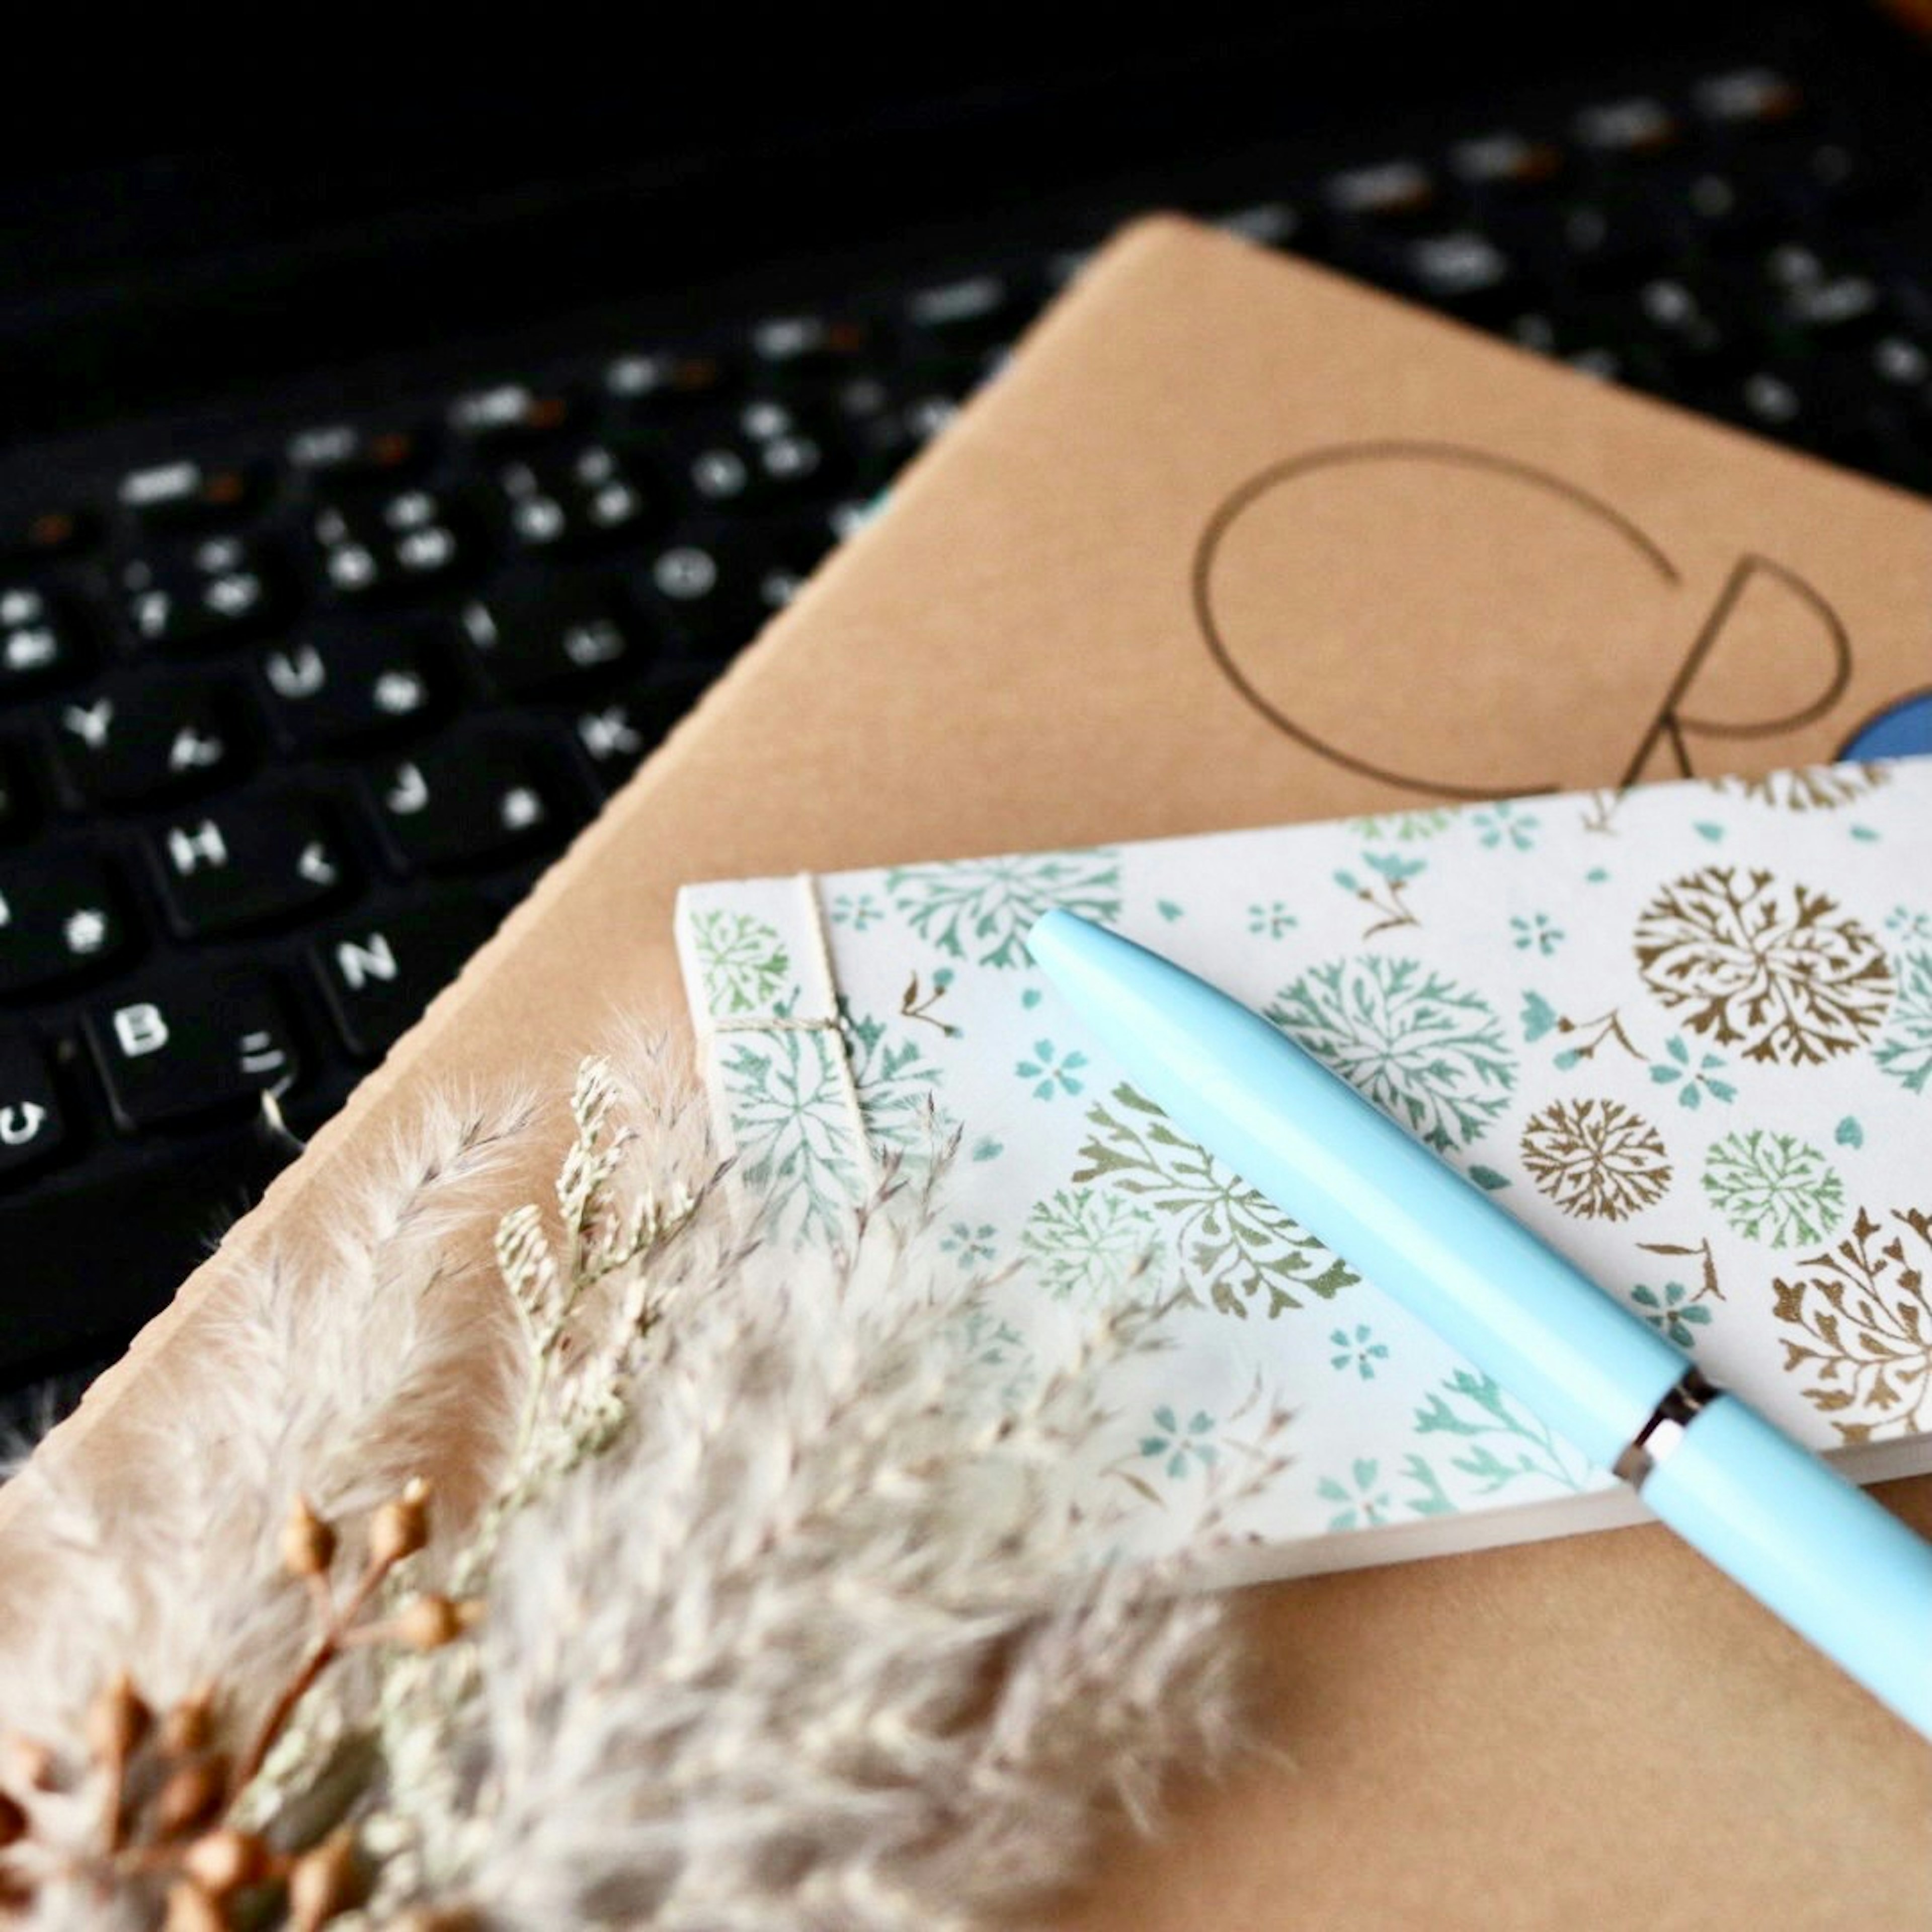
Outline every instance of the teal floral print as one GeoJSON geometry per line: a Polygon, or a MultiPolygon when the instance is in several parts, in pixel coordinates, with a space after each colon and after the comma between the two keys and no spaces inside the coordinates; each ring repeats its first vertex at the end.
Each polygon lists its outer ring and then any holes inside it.
{"type": "Polygon", "coordinates": [[[1631,1299],[1645,1321],[1681,1348],[1690,1349],[1696,1340],[1695,1328],[1710,1324],[1712,1316],[1710,1308],[1694,1298],[1682,1283],[1670,1281],[1660,1290],[1640,1283],[1632,1288],[1631,1299]]]}
{"type": "Polygon", "coordinates": [[[886,873],[886,890],[915,932],[954,957],[1000,969],[1017,969],[1029,964],[1024,935],[1046,911],[1061,907],[1104,924],[1118,919],[1121,902],[1118,860],[1108,850],[1016,855],[940,866],[893,868],[886,873]]]}
{"type": "Polygon", "coordinates": [[[1483,848],[1526,852],[1534,848],[1541,824],[1539,818],[1519,806],[1507,802],[1471,813],[1471,820],[1483,848]]]}
{"type": "Polygon", "coordinates": [[[882,1022],[853,1012],[842,997],[838,1002],[838,1022],[845,1042],[868,1138],[874,1145],[915,1154],[932,1136],[938,1121],[934,1096],[944,1077],[918,1038],[891,1034],[882,1022]]]}
{"type": "Polygon", "coordinates": [[[1454,813],[1448,808],[1432,808],[1366,817],[1351,821],[1352,828],[1364,841],[1413,842],[1434,838],[1454,823],[1454,813]]]}
{"type": "Polygon", "coordinates": [[[1298,925],[1298,919],[1280,899],[1252,904],[1248,908],[1248,931],[1252,936],[1278,940],[1298,925]]]}
{"type": "Polygon", "coordinates": [[[1131,1086],[1124,1083],[1086,1114],[1093,1131],[1079,1150],[1083,1165],[1072,1176],[1076,1185],[1097,1181],[1120,1190],[1162,1216],[1186,1265],[1180,1286],[1184,1295],[1230,1315],[1244,1318],[1255,1306],[1273,1318],[1303,1306],[1305,1295],[1328,1300],[1359,1278],[1312,1237],[1173,1127],[1162,1109],[1131,1086]]]}
{"type": "Polygon", "coordinates": [[[954,1221],[939,1244],[942,1252],[952,1256],[962,1269],[969,1271],[991,1262],[996,1251],[994,1226],[991,1223],[982,1223],[976,1227],[964,1221],[954,1221]]]}
{"type": "Polygon", "coordinates": [[[1448,1377],[1415,1414],[1414,1426],[1418,1436],[1443,1436],[1460,1442],[1462,1449],[1449,1457],[1450,1466],[1474,1485],[1475,1494],[1489,1496],[1526,1477],[1540,1478],[1572,1491],[1582,1488],[1589,1472],[1581,1456],[1502,1390],[1492,1378],[1464,1367],[1448,1377]]]}
{"type": "Polygon", "coordinates": [[[1154,1216],[1131,1202],[1101,1190],[1077,1187],[1060,1190],[1030,1208],[1022,1235],[1022,1250],[1042,1285],[1058,1298],[1101,1300],[1116,1294],[1146,1265],[1160,1239],[1154,1216]]]}
{"type": "Polygon", "coordinates": [[[1696,1111],[1707,1095],[1714,1103],[1729,1104],[1736,1099],[1737,1090],[1734,1084],[1717,1077],[1728,1064],[1719,1055],[1707,1052],[1699,1055],[1681,1036],[1672,1036],[1666,1046],[1666,1058],[1650,1066],[1650,1076],[1654,1084],[1676,1086],[1678,1104],[1687,1110],[1696,1111]]]}
{"type": "Polygon", "coordinates": [[[1372,1457],[1354,1459],[1346,1478],[1324,1477],[1316,1484],[1317,1495],[1342,1507],[1328,1520],[1328,1528],[1331,1532],[1382,1526],[1390,1520],[1394,1506],[1389,1488],[1382,1478],[1380,1461],[1372,1457]]]}
{"type": "Polygon", "coordinates": [[[1444,1151],[1474,1142],[1507,1107],[1517,1075],[1515,1060],[1495,1014],[1483,998],[1418,960],[1372,955],[1316,968],[1282,990],[1265,1010],[1267,1017],[1427,1144],[1444,1151]]]}
{"type": "Polygon", "coordinates": [[[809,1028],[732,1038],[718,1062],[734,1141],[748,1180],[771,1192],[780,1234],[795,1244],[838,1236],[868,1177],[869,1162],[854,1142],[854,1125],[844,1062],[848,1064],[867,1139],[871,1144],[914,1155],[934,1137],[936,1123],[932,1095],[941,1076],[915,1040],[892,1039],[880,1022],[852,1013],[841,1000],[837,1033],[809,1028]]]}
{"type": "Polygon", "coordinates": [[[859,932],[866,932],[884,917],[884,910],[871,893],[840,893],[833,900],[831,916],[833,924],[859,932]]]}
{"type": "Polygon", "coordinates": [[[1373,1380],[1376,1361],[1388,1360],[1390,1351],[1387,1345],[1375,1340],[1372,1328],[1366,1324],[1357,1324],[1353,1330],[1339,1327],[1331,1332],[1329,1342],[1339,1352],[1330,1356],[1330,1367],[1342,1371],[1353,1366],[1360,1380],[1373,1380]]]}
{"type": "Polygon", "coordinates": [[[1183,1424],[1173,1406],[1163,1403],[1152,1412],[1154,1432],[1141,1438],[1138,1450],[1142,1458],[1163,1462],[1166,1475],[1175,1480],[1184,1480],[1194,1468],[1212,1468],[1219,1454],[1213,1440],[1216,1424],[1214,1418],[1204,1411],[1197,1410],[1183,1424]]]}
{"type": "Polygon", "coordinates": [[[1901,905],[1894,908],[1888,915],[1886,922],[1886,930],[1903,942],[1932,940],[1932,914],[1901,905]]]}
{"type": "Polygon", "coordinates": [[[990,1385],[1002,1406],[1009,1410],[1018,1406],[1038,1380],[1038,1370],[1030,1346],[1018,1328],[976,1300],[966,1306],[953,1328],[970,1373],[983,1384],[990,1385]]]}
{"type": "Polygon", "coordinates": [[[1520,951],[1534,950],[1540,956],[1546,958],[1556,951],[1565,937],[1564,930],[1544,914],[1539,913],[1527,916],[1512,916],[1510,922],[1514,947],[1520,951]]]}
{"type": "Polygon", "coordinates": [[[1060,1094],[1077,1095],[1083,1090],[1084,1083],[1078,1074],[1088,1065],[1087,1056],[1078,1049],[1061,1053],[1051,1040],[1042,1038],[1035,1042],[1032,1057],[1018,1062],[1015,1070],[1020,1077],[1032,1082],[1034,1097],[1048,1102],[1060,1094]]]}
{"type": "Polygon", "coordinates": [[[792,970],[786,949],[776,929],[754,916],[723,910],[700,911],[692,921],[692,931],[707,1001],[714,1016],[750,1013],[766,1006],[788,984],[792,970]]]}
{"type": "Polygon", "coordinates": [[[1924,1094],[1932,1082],[1932,950],[1919,950],[1906,955],[1898,962],[1898,992],[1886,1034],[1874,1050],[1874,1058],[1880,1067],[1912,1094],[1924,1094]]]}
{"type": "Polygon", "coordinates": [[[1526,1043],[1534,1044],[1559,1025],[1559,1016],[1553,1006],[1539,993],[1532,989],[1524,993],[1520,1021],[1526,1043]]]}
{"type": "Polygon", "coordinates": [[[782,1237],[800,1244],[815,1234],[830,1238],[841,1232],[861,1189],[862,1175],[837,1046],[822,1032],[788,1032],[733,1042],[718,1063],[740,1160],[750,1183],[772,1193],[773,1215],[782,1237]]]}
{"type": "Polygon", "coordinates": [[[1708,1148],[1702,1179],[1704,1190],[1732,1228],[1746,1238],[1778,1249],[1817,1242],[1840,1222],[1844,1210],[1844,1191],[1840,1176],[1820,1150],[1790,1134],[1755,1129],[1728,1135],[1708,1148]]]}
{"type": "Polygon", "coordinates": [[[1370,876],[1366,879],[1348,868],[1337,869],[1334,876],[1336,883],[1378,915],[1364,931],[1364,938],[1392,929],[1418,926],[1421,922],[1406,896],[1408,882],[1428,869],[1426,860],[1406,858],[1399,854],[1364,851],[1361,860],[1370,876]]]}
{"type": "Polygon", "coordinates": [[[1598,1052],[1612,1043],[1634,1058],[1642,1058],[1623,1025],[1620,1010],[1616,1009],[1580,1021],[1559,1012],[1539,993],[1533,990],[1525,992],[1520,1019],[1526,1043],[1533,1044],[1552,1032],[1572,1042],[1556,1052],[1552,1064],[1565,1071],[1594,1058],[1598,1052]]]}

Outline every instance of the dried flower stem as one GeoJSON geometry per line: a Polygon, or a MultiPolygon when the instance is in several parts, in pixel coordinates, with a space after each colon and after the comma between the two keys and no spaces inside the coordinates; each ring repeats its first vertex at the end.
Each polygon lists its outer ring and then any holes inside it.
{"type": "MultiPolygon", "coordinates": [[[[1192,1550],[1141,1569],[1106,1561],[1118,1522],[1083,1476],[1108,1461],[1114,1434],[1101,1375],[1160,1344],[1160,1308],[1116,1308],[1018,1390],[973,1381],[959,1330],[1004,1283],[961,1283],[929,1252],[950,1145],[885,1161],[874,1197],[826,1252],[784,1258],[759,1249],[756,1211],[724,1196],[694,1096],[592,1060],[580,1069],[554,1202],[501,1216],[495,1231],[507,1312],[439,1291],[466,1233],[446,1194],[509,1142],[453,1112],[373,1194],[364,1237],[340,1244],[328,1294],[266,1272],[230,1336],[223,1430],[237,1451],[210,1468],[203,1403],[160,1449],[161,1525],[124,1558],[99,1515],[72,1516],[98,1582],[62,1599],[110,1604],[89,1674],[122,1690],[88,1712],[88,1752],[16,1750],[1,1811],[0,1916],[20,1908],[34,1927],[312,1932],[354,1910],[358,1926],[538,1932],[580,1924],[920,1932],[1000,1924],[1069,1880],[1104,1808],[1144,1820],[1166,1766],[1215,1758],[1231,1738],[1236,1681],[1220,1605],[1192,1591],[1191,1558],[1228,1539],[1235,1505],[1280,1468],[1278,1410],[1208,1483],[1192,1550]],[[473,1524],[452,1546],[430,1546],[424,1492],[405,1478],[452,1435],[476,1459],[452,1478],[473,1524]],[[367,1520],[360,1564],[338,1583],[336,1522],[367,1520]],[[173,1703],[158,1722],[112,1665],[124,1659],[173,1703]],[[451,1376],[482,1345],[488,1380],[451,1376]],[[425,1574],[402,1592],[398,1568],[421,1551],[425,1574]]],[[[20,1722],[56,1738],[79,1729],[79,1705],[31,1694],[22,1664],[0,1687],[20,1722]]]]}
{"type": "Polygon", "coordinates": [[[301,1702],[355,1635],[355,1622],[392,1572],[398,1558],[372,1554],[346,1600],[338,1607],[327,1597],[328,1607],[321,1636],[309,1651],[274,1701],[250,1746],[237,1763],[228,1789],[230,1803],[253,1782],[301,1702]]]}

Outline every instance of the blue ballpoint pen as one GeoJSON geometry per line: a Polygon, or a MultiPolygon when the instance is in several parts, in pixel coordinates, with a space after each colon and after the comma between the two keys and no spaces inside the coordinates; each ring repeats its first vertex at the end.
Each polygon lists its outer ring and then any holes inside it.
{"type": "Polygon", "coordinates": [[[1208,1150],[1414,1312],[1591,1458],[1633,1484],[1654,1514],[1928,1738],[1932,1738],[1932,1546],[1737,1398],[1711,1385],[1678,1351],[1268,1022],[1175,964],[1066,912],[1055,910],[1035,925],[1027,941],[1034,958],[1132,1080],[1208,1150]]]}

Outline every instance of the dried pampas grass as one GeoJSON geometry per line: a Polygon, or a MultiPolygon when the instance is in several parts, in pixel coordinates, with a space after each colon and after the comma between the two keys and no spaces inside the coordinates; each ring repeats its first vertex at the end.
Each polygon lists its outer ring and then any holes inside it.
{"type": "Polygon", "coordinates": [[[555,1200],[497,1223],[498,1295],[459,1270],[484,1184],[539,1119],[532,1106],[448,1108],[429,1123],[313,1272],[272,1267],[238,1284],[218,1341],[223,1367],[151,1427],[142,1494],[109,1507],[34,1463],[17,1480],[46,1484],[56,1540],[38,1615],[1,1649],[0,1912],[29,1927],[298,1925],[968,1928],[1005,1922],[1070,1881],[1111,1814],[1146,1820],[1168,1772],[1220,1761],[1236,1734],[1236,1662],[1219,1600],[1192,1586],[1228,1505],[1271,1472],[1279,1416],[1258,1422],[1247,1475],[1209,1504],[1190,1555],[1134,1568],[1103,1561],[1110,1528],[1078,1505],[1066,1474],[1100,1427],[1099,1370],[1160,1342],[1158,1310],[1118,1310],[1013,1409],[974,1387],[964,1335],[986,1285],[943,1288],[932,1238],[950,1150],[890,1168],[838,1251],[800,1259],[760,1246],[756,1206],[721,1181],[698,1105],[652,1050],[584,1068],[555,1200]],[[464,1508],[411,1485],[455,1441],[478,1451],[464,1508]]]}

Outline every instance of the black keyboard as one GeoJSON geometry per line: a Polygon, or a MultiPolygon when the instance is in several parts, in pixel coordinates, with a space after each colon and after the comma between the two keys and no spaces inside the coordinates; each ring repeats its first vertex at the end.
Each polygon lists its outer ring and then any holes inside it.
{"type": "Polygon", "coordinates": [[[176,436],[134,464],[15,466],[0,541],[0,1382],[46,1413],[118,1346],[416,1016],[557,853],[976,387],[1112,221],[1141,201],[1187,206],[1262,243],[1310,254],[1591,373],[1668,397],[1907,487],[1932,491],[1932,254],[1922,190],[1925,165],[1812,76],[1741,64],[1534,105],[1526,114],[1312,158],[1266,143],[1075,208],[1050,202],[965,250],[682,332],[617,326],[460,377],[346,382],[367,404],[328,412],[236,408],[248,430],[176,436]]]}

